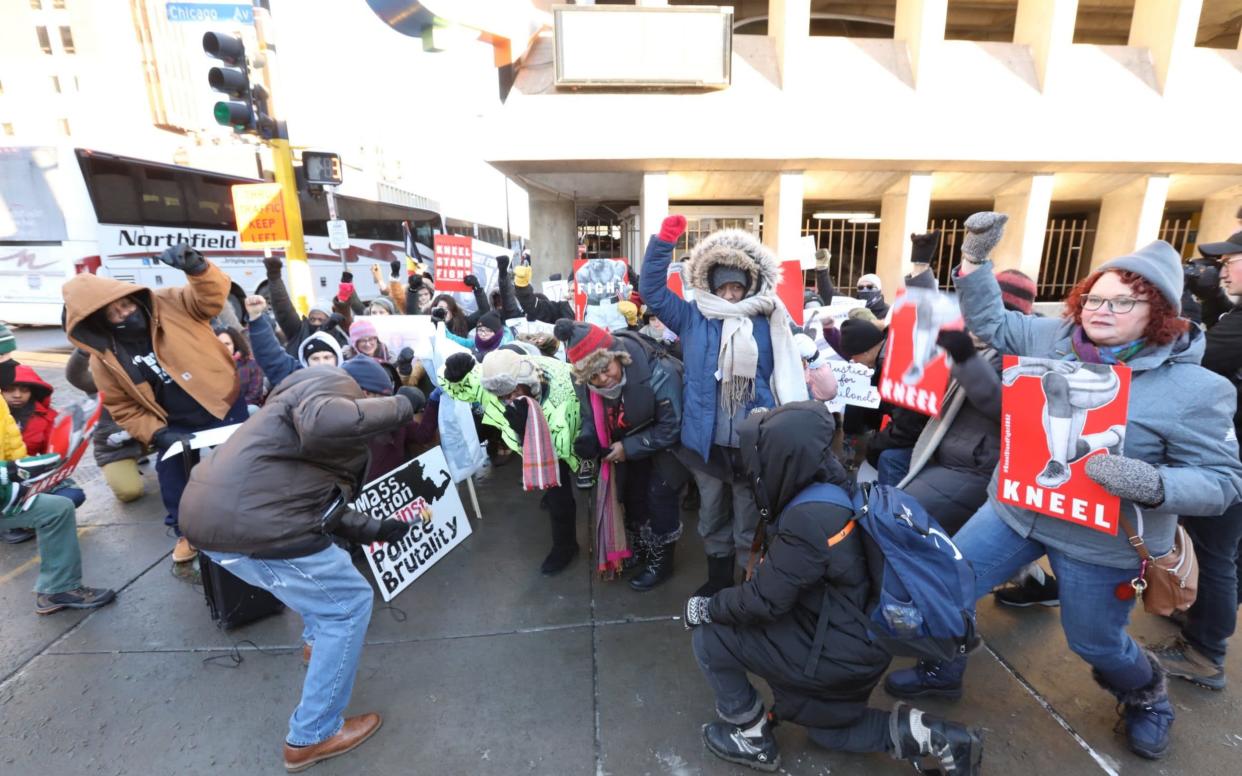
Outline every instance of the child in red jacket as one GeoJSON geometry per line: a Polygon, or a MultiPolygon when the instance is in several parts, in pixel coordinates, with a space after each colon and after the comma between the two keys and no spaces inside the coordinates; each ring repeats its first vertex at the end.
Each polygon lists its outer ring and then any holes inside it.
{"type": "MultiPolygon", "coordinates": [[[[51,436],[58,414],[51,406],[51,399],[54,389],[29,366],[17,364],[13,381],[0,386],[0,391],[20,429],[29,455],[37,455],[49,452],[51,436]]],[[[73,484],[72,479],[66,479],[64,484],[55,490],[55,494],[68,498],[74,502],[75,507],[80,507],[85,501],[85,493],[73,484]]]]}

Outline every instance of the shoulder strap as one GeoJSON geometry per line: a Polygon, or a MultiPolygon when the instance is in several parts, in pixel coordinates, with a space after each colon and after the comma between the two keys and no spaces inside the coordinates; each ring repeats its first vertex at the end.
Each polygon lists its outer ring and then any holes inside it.
{"type": "Polygon", "coordinates": [[[860,504],[847,492],[839,486],[830,483],[816,482],[806,487],[785,506],[785,510],[807,503],[827,503],[857,511],[860,504]]]}
{"type": "Polygon", "coordinates": [[[851,602],[844,594],[837,590],[830,582],[826,582],[824,596],[817,622],[815,636],[804,669],[804,675],[813,676],[825,641],[828,627],[828,604],[830,600],[835,600],[843,607],[845,611],[864,627],[864,635],[868,633],[871,626],[871,620],[865,613],[851,602]]]}
{"type": "Polygon", "coordinates": [[[1149,562],[1153,559],[1144,542],[1143,538],[1137,534],[1130,522],[1119,508],[1118,519],[1120,525],[1127,535],[1129,544],[1135,549],[1142,561],[1149,562]]]}

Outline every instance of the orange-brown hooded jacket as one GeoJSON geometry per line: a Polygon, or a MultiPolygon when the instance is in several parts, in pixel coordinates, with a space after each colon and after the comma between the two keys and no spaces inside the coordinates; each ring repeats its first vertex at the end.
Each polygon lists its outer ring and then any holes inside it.
{"type": "Polygon", "coordinates": [[[65,328],[70,341],[90,354],[90,367],[98,390],[103,394],[105,407],[119,425],[141,442],[149,445],[156,432],[167,425],[167,412],[157,403],[154,391],[145,383],[135,384],[114,353],[112,333],[95,314],[110,303],[130,295],[148,312],[154,355],[170,377],[210,414],[223,420],[240,392],[234,361],[213,332],[209,321],[224,308],[231,284],[225,273],[211,263],[200,275],[186,275],[187,285],[153,290],[134,284],[89,274],[79,274],[64,284],[62,292],[65,303],[65,328]]]}

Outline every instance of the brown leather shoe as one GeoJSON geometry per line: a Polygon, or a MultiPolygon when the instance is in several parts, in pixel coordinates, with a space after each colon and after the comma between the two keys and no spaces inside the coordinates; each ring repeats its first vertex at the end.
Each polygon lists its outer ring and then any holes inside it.
{"type": "Polygon", "coordinates": [[[299,772],[308,768],[319,762],[350,752],[371,737],[382,726],[382,717],[376,713],[368,713],[357,716],[346,718],[343,726],[337,734],[317,744],[304,747],[292,747],[286,743],[284,747],[284,764],[288,772],[299,772]]]}
{"type": "Polygon", "coordinates": [[[309,643],[304,643],[302,649],[302,662],[304,666],[308,666],[311,660],[312,655],[313,645],[309,643]]]}
{"type": "Polygon", "coordinates": [[[171,559],[176,563],[185,563],[195,559],[198,553],[196,549],[191,545],[185,537],[178,537],[171,559]]]}

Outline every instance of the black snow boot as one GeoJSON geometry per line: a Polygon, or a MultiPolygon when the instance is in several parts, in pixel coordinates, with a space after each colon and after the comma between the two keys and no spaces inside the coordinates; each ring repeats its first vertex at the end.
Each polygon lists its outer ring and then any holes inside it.
{"type": "Polygon", "coordinates": [[[955,776],[975,776],[980,773],[983,748],[981,733],[976,729],[931,716],[902,702],[898,702],[894,707],[890,721],[890,729],[894,759],[911,761],[923,774],[951,774],[955,776]],[[929,756],[938,761],[938,767],[931,769],[921,769],[920,760],[929,756]]]}
{"type": "Polygon", "coordinates": [[[640,533],[626,529],[627,544],[631,550],[631,555],[622,561],[622,573],[626,573],[643,568],[648,561],[648,550],[647,545],[640,533]]]}
{"type": "Polygon", "coordinates": [[[550,576],[558,574],[566,568],[578,554],[579,550],[576,533],[575,516],[573,512],[558,515],[555,511],[551,517],[553,545],[551,550],[541,565],[541,573],[550,576]]]}
{"type": "Polygon", "coordinates": [[[702,729],[705,744],[708,750],[721,759],[767,772],[773,772],[779,769],[780,757],[776,741],[772,731],[773,726],[761,707],[758,717],[751,721],[740,725],[726,722],[715,722],[704,725],[702,729]]]}
{"type": "Polygon", "coordinates": [[[737,556],[731,554],[723,557],[707,556],[708,576],[708,581],[695,591],[694,596],[710,596],[721,590],[734,586],[734,568],[737,556]]]}
{"type": "Polygon", "coordinates": [[[647,565],[641,572],[632,579],[629,584],[632,589],[639,592],[647,592],[666,582],[673,575],[676,541],[669,542],[664,544],[659,544],[657,539],[646,542],[647,552],[647,565]]]}

